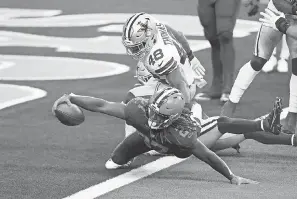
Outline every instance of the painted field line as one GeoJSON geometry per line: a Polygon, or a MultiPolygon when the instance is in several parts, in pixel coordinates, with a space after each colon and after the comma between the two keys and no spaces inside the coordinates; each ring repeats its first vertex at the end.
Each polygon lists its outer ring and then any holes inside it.
{"type": "MultiPolygon", "coordinates": [[[[93,186],[90,187],[86,189],[80,191],[74,194],[64,198],[62,199],[92,199],[96,198],[105,194],[121,187],[139,180],[169,167],[184,161],[188,159],[189,158],[183,159],[182,159],[172,156],[166,156],[149,163],[125,173],[93,186]]],[[[284,108],[282,113],[281,115],[281,119],[285,118],[288,112],[288,108],[284,108]]]]}
{"type": "Polygon", "coordinates": [[[13,106],[30,101],[31,101],[45,97],[47,94],[47,92],[43,90],[36,88],[27,86],[23,86],[10,84],[0,84],[0,89],[14,90],[12,91],[19,90],[25,91],[31,94],[29,95],[18,98],[13,99],[6,101],[0,103],[0,110],[13,106]]]}

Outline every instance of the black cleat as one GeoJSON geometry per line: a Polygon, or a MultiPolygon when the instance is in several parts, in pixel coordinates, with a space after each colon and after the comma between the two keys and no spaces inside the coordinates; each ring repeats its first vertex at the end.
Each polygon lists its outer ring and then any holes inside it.
{"type": "Polygon", "coordinates": [[[268,132],[272,133],[276,135],[280,134],[281,130],[282,130],[282,126],[280,123],[280,115],[282,111],[282,99],[278,97],[277,97],[274,103],[274,106],[272,111],[270,112],[268,116],[263,119],[263,122],[264,130],[268,132]]]}

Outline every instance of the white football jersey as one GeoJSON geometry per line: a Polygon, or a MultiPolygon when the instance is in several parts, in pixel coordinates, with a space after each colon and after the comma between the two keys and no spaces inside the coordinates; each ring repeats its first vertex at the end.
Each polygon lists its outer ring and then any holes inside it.
{"type": "Polygon", "coordinates": [[[189,60],[185,51],[179,43],[169,34],[165,25],[159,22],[156,26],[158,31],[156,42],[150,51],[146,55],[142,61],[144,65],[147,69],[154,77],[159,79],[166,80],[166,76],[176,69],[178,67],[180,67],[183,74],[189,86],[194,83],[194,75],[189,60]]]}
{"type": "Polygon", "coordinates": [[[267,7],[268,9],[274,12],[279,12],[276,8],[272,0],[270,0],[267,7]]]}

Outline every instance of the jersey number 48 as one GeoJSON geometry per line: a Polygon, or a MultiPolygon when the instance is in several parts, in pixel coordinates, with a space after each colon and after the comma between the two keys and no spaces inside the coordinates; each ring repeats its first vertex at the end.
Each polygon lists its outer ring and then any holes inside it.
{"type": "Polygon", "coordinates": [[[149,57],[149,65],[154,65],[156,61],[157,61],[163,58],[164,56],[162,49],[158,49],[154,51],[149,57]]]}

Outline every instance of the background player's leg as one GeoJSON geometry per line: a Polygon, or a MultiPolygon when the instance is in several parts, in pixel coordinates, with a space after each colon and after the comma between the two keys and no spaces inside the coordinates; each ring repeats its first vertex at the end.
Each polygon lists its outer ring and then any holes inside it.
{"type": "Polygon", "coordinates": [[[276,70],[278,61],[280,56],[280,52],[282,48],[283,44],[282,46],[282,41],[280,41],[273,51],[272,56],[270,58],[263,67],[262,70],[263,72],[267,73],[272,72],[276,70]]]}
{"type": "Polygon", "coordinates": [[[277,65],[277,71],[280,72],[285,73],[289,71],[289,69],[288,62],[290,54],[289,51],[286,41],[286,37],[284,35],[282,41],[282,46],[279,59],[277,65]]]}
{"type": "Polygon", "coordinates": [[[214,1],[204,0],[198,0],[198,4],[197,8],[198,14],[201,24],[202,25],[204,29],[204,33],[205,37],[209,42],[211,46],[211,55],[213,71],[213,77],[211,86],[209,90],[209,92],[199,94],[196,99],[204,100],[208,100],[212,98],[219,98],[221,94],[222,84],[222,65],[220,57],[220,45],[219,41],[217,37],[216,22],[215,10],[214,5],[214,1]]]}
{"type": "Polygon", "coordinates": [[[226,102],[229,98],[229,96],[233,82],[234,71],[235,67],[235,51],[233,43],[233,32],[241,3],[241,0],[217,0],[215,6],[216,24],[218,36],[220,44],[220,58],[222,63],[223,69],[223,87],[221,99],[222,102],[226,102]]]}
{"type": "Polygon", "coordinates": [[[106,165],[105,165],[107,169],[114,169],[118,168],[127,163],[135,157],[144,153],[150,150],[150,148],[144,143],[144,139],[136,132],[134,133],[133,133],[127,137],[120,143],[118,145],[113,152],[110,159],[106,162],[106,165]]]}
{"type": "Polygon", "coordinates": [[[252,139],[259,142],[263,144],[267,144],[272,145],[272,144],[279,145],[291,145],[296,146],[296,140],[295,135],[291,135],[283,133],[281,133],[278,135],[274,135],[270,133],[266,132],[254,132],[250,133],[244,134],[244,137],[247,139],[252,139]]]}
{"type": "MultiPolygon", "coordinates": [[[[290,82],[290,89],[289,108],[289,112],[285,120],[284,130],[291,133],[295,133],[296,124],[297,120],[297,40],[292,38],[293,37],[288,37],[286,38],[291,57],[292,57],[291,63],[292,65],[292,72],[290,82]]],[[[297,20],[296,23],[297,25],[297,20]]]]}
{"type": "Polygon", "coordinates": [[[297,146],[297,140],[294,134],[292,135],[281,133],[279,135],[275,135],[267,132],[253,132],[244,134],[236,135],[235,135],[222,139],[222,137],[218,140],[216,142],[210,150],[217,151],[229,148],[238,144],[242,142],[247,139],[251,139],[263,144],[270,145],[282,145],[297,146]]]}
{"type": "Polygon", "coordinates": [[[276,45],[278,44],[282,37],[282,33],[271,28],[265,26],[261,26],[256,39],[255,46],[254,56],[253,56],[252,60],[247,63],[240,69],[233,86],[230,94],[229,99],[222,109],[221,115],[224,115],[230,117],[232,116],[236,108],[236,107],[245,91],[249,86],[259,72],[270,57],[276,45]]]}

